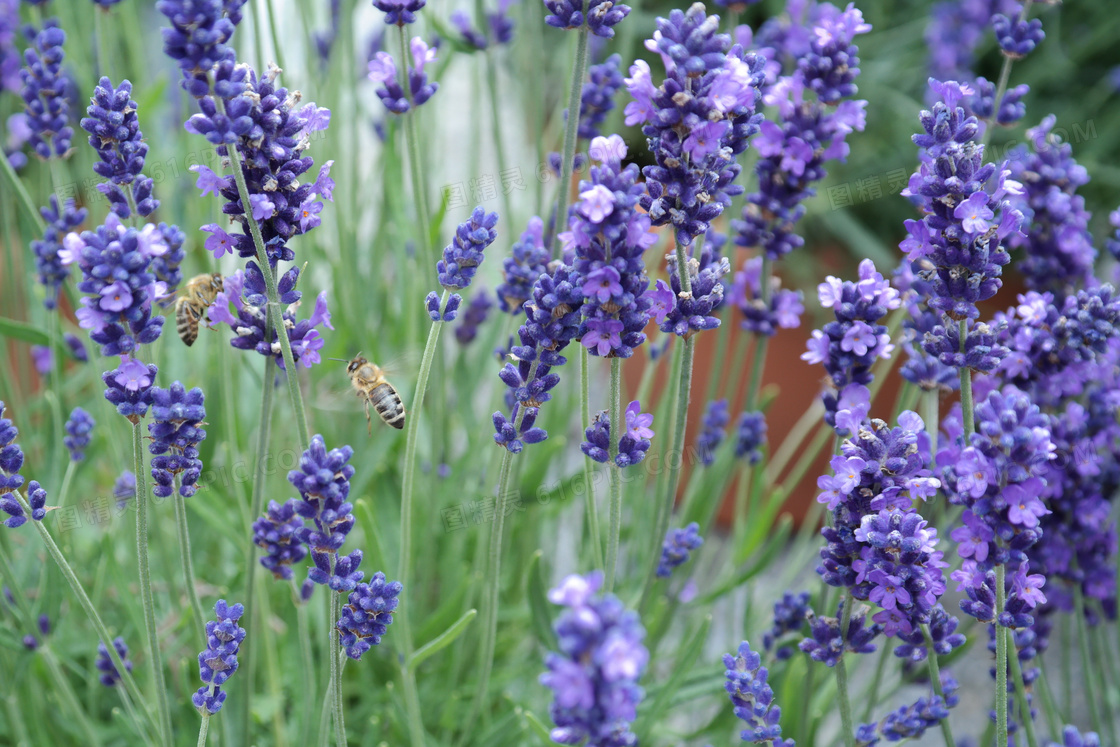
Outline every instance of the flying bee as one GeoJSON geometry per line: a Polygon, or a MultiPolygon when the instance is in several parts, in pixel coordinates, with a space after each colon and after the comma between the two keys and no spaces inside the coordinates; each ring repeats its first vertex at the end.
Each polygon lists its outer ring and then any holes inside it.
{"type": "Polygon", "coordinates": [[[199,321],[205,314],[208,307],[214,302],[216,295],[223,290],[223,279],[219,273],[198,275],[188,281],[181,296],[176,300],[175,311],[178,335],[187,346],[191,346],[198,336],[199,321]]]}
{"type": "Polygon", "coordinates": [[[406,413],[399,395],[394,387],[388,382],[382,369],[359,354],[347,362],[347,372],[352,386],[358,396],[363,399],[370,434],[372,430],[370,411],[371,404],[383,422],[397,429],[403,429],[406,413]]]}

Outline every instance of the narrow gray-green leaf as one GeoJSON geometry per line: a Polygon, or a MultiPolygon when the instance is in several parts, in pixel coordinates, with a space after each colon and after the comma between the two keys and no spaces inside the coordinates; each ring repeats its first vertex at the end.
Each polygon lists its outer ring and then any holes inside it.
{"type": "Polygon", "coordinates": [[[416,650],[408,659],[408,667],[414,669],[421,663],[453,642],[462,633],[477,614],[477,609],[470,609],[464,614],[444,632],[428,643],[416,650]]]}
{"type": "Polygon", "coordinates": [[[538,549],[533,555],[529,565],[526,586],[533,630],[539,642],[547,649],[555,650],[558,646],[552,627],[552,621],[540,567],[542,551],[538,549]]]}

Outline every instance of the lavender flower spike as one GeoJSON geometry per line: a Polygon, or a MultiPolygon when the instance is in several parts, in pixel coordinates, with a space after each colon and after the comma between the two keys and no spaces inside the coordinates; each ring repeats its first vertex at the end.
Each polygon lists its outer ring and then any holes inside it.
{"type": "Polygon", "coordinates": [[[699,524],[693,522],[683,529],[670,529],[667,533],[663,544],[661,556],[656,572],[656,577],[667,578],[671,575],[673,570],[689,560],[691,551],[698,549],[703,543],[703,539],[699,535],[699,524]]]}
{"type": "Polygon", "coordinates": [[[148,147],[139,128],[136,102],[131,99],[132,84],[125,79],[118,88],[114,88],[109,78],[103,76],[95,89],[86,117],[81,120],[81,127],[89,133],[89,143],[98,153],[101,160],[92,167],[98,175],[109,180],[109,184],[99,185],[99,189],[107,196],[114,212],[125,220],[132,214],[129,200],[122,188],[131,188],[131,195],[140,216],[148,216],[158,207],[159,201],[152,197],[152,179],[141,175],[148,147]]]}
{"type": "MultiPolygon", "coordinates": [[[[94,666],[100,673],[99,680],[105,687],[114,687],[121,679],[120,673],[113,661],[104,642],[98,642],[98,655],[94,666]]],[[[128,658],[129,650],[127,645],[121,637],[117,637],[112,643],[128,672],[132,672],[133,664],[128,658]]]]}
{"type": "Polygon", "coordinates": [[[762,664],[760,655],[752,650],[748,642],[743,641],[738,648],[737,656],[724,655],[723,660],[726,669],[725,676],[727,680],[725,687],[734,706],[735,715],[746,722],[747,728],[741,732],[741,741],[770,745],[774,747],[794,747],[795,743],[792,739],[783,739],[779,722],[781,709],[773,703],[773,692],[767,681],[769,672],[762,664]]]}
{"type": "Polygon", "coordinates": [[[290,499],[281,505],[274,500],[270,500],[266,513],[253,524],[254,542],[266,552],[260,559],[261,565],[270,571],[278,579],[287,580],[293,577],[292,565],[301,561],[308,554],[308,549],[299,539],[299,531],[304,525],[303,520],[296,512],[297,500],[290,499]]]}
{"type": "MultiPolygon", "coordinates": [[[[19,432],[10,419],[3,417],[5,406],[0,400],[0,510],[10,517],[0,523],[9,528],[17,528],[25,523],[28,518],[22,507],[12,494],[23,486],[24,478],[19,473],[25,458],[20,447],[15,442],[19,432]]],[[[46,493],[34,479],[27,485],[27,498],[32,510],[31,518],[37,521],[42,520],[46,512],[45,505],[46,493]]]]}
{"type": "Polygon", "coordinates": [[[247,632],[236,624],[244,611],[242,603],[229,607],[224,599],[218,601],[215,606],[216,620],[206,622],[207,648],[198,655],[201,681],[205,684],[193,695],[192,701],[202,716],[210,716],[220,711],[228,694],[220,689],[238,667],[237,654],[247,632]]]}
{"type": "MultiPolygon", "coordinates": [[[[620,3],[615,3],[610,0],[590,0],[586,13],[586,22],[590,31],[597,36],[608,39],[614,36],[613,27],[630,13],[630,7],[620,3]]],[[[579,28],[584,24],[585,16],[583,9],[585,0],[543,0],[545,7],[549,12],[544,20],[551,27],[567,30],[579,28]]]]}
{"type": "Polygon", "coordinates": [[[354,451],[348,446],[327,451],[322,435],[316,434],[301,458],[299,469],[290,471],[287,478],[300,493],[301,498],[295,505],[296,513],[312,522],[312,527],[302,526],[297,531],[297,538],[310,548],[314,566],[307,574],[313,582],[326,585],[338,592],[351,592],[363,578],[363,573],[357,569],[362,557],[361,550],[356,550],[348,556],[340,556],[339,551],[354,524],[351,502],[347,501],[354,468],[348,463],[354,451]]]}
{"type": "Polygon", "coordinates": [[[69,107],[65,94],[67,86],[62,64],[65,55],[62,46],[66,39],[66,34],[57,24],[56,20],[50,19],[35,36],[30,47],[25,51],[26,66],[19,72],[24,85],[20,93],[24,100],[28,126],[31,132],[30,141],[36,155],[45,160],[54,157],[65,157],[70,150],[73,131],[68,123],[69,107]]]}
{"type": "Polygon", "coordinates": [[[611,594],[597,594],[603,582],[602,572],[596,571],[585,577],[572,574],[548,594],[549,601],[567,607],[554,624],[561,651],[549,653],[545,661],[548,671],[540,675],[540,683],[553,690],[555,696],[549,711],[556,726],[549,734],[555,743],[575,745],[586,739],[589,746],[616,747],[636,744],[636,737],[628,730],[644,692],[637,684],[648,662],[649,654],[642,642],[645,632],[636,613],[626,610],[621,601],[611,594]]]}
{"type": "Polygon", "coordinates": [[[68,276],[68,269],[62,259],[63,237],[80,226],[87,216],[87,210],[83,208],[76,208],[73,199],[67,199],[60,208],[57,196],[51,195],[49,199],[49,205],[39,208],[46,225],[43,238],[31,241],[31,248],[35,256],[39,282],[47,290],[43,305],[48,309],[54,309],[57,304],[59,289],[68,276]]]}
{"type": "Polygon", "coordinates": [[[65,428],[67,435],[64,439],[64,444],[70,452],[72,461],[81,461],[84,457],[84,451],[89,445],[91,438],[90,434],[96,422],[87,412],[79,407],[75,407],[66,423],[65,428]]]}
{"type": "Polygon", "coordinates": [[[357,660],[374,645],[378,645],[392,622],[392,612],[397,608],[403,585],[396,581],[387,583],[385,573],[378,571],[372,577],[369,583],[358,584],[348,596],[348,603],[341,608],[341,616],[337,624],[340,645],[350,658],[357,660]]]}
{"type": "Polygon", "coordinates": [[[201,473],[202,463],[198,456],[198,447],[207,434],[201,427],[206,416],[203,391],[196,387],[188,391],[177,381],[167,390],[156,387],[152,391],[152,410],[153,420],[148,426],[151,439],[149,450],[154,455],[151,461],[154,484],[153,493],[159,497],[167,497],[174,493],[174,476],[181,476],[180,495],[185,498],[193,495],[197,491],[196,483],[201,473]]]}

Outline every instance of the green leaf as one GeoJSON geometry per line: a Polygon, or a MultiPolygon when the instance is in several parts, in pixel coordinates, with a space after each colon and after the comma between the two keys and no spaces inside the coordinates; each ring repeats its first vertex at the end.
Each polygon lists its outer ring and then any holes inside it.
{"type": "Polygon", "coordinates": [[[669,679],[662,685],[651,692],[652,697],[648,700],[649,706],[640,717],[638,726],[635,730],[639,735],[639,743],[647,742],[648,733],[657,718],[665,713],[669,699],[679,688],[686,675],[702,652],[712,620],[712,615],[706,615],[689,640],[683,647],[675,662],[669,679]]]}
{"type": "Polygon", "coordinates": [[[441,195],[440,204],[431,222],[430,229],[429,244],[438,248],[442,224],[447,212],[450,198],[450,190],[441,190],[441,195]]]}
{"type": "MultiPolygon", "coordinates": [[[[27,323],[4,317],[0,317],[0,335],[32,344],[47,346],[50,342],[48,334],[44,331],[27,323]]],[[[61,342],[55,348],[56,353],[60,353],[73,360],[74,355],[68,346],[61,342]]]]}
{"type": "Polygon", "coordinates": [[[540,720],[537,716],[530,711],[526,710],[522,712],[525,719],[534,733],[543,740],[545,744],[552,744],[549,730],[540,720]]]}
{"type": "Polygon", "coordinates": [[[425,660],[441,650],[458,638],[470,623],[477,615],[477,609],[470,609],[464,614],[444,632],[428,643],[416,650],[409,658],[407,666],[414,669],[425,660]]]}
{"type": "Polygon", "coordinates": [[[538,549],[533,555],[529,564],[527,575],[526,592],[530,610],[532,627],[537,638],[541,645],[550,650],[554,650],[559,647],[552,626],[552,618],[550,613],[545,590],[545,586],[541,573],[541,563],[542,551],[538,549]]]}

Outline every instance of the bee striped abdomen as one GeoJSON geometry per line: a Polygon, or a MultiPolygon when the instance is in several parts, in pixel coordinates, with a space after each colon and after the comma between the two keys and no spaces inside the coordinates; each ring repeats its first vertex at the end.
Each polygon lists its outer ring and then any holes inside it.
{"type": "Polygon", "coordinates": [[[383,422],[397,429],[403,429],[405,420],[405,410],[399,396],[393,387],[387,383],[382,383],[374,388],[370,393],[369,400],[383,422]]]}
{"type": "Polygon", "coordinates": [[[199,317],[193,308],[191,302],[186,298],[179,298],[176,302],[175,311],[177,327],[177,331],[181,339],[187,346],[191,346],[198,336],[198,327],[199,317]]]}

